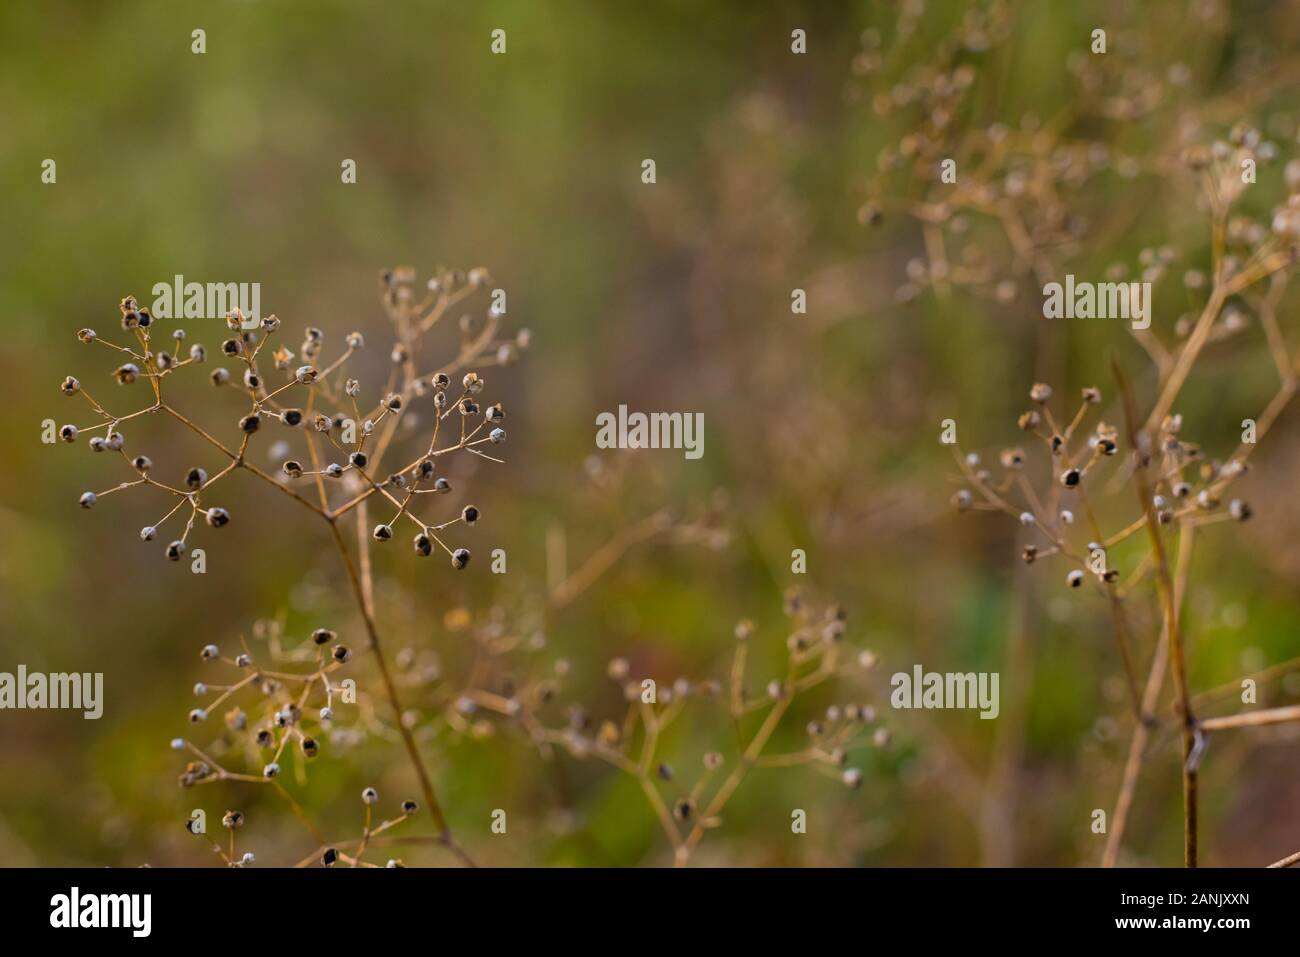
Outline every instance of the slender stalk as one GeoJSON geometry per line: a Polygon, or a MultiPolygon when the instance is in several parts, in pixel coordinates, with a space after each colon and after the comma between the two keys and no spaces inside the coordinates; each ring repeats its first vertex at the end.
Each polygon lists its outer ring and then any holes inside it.
{"type": "Polygon", "coordinates": [[[376,625],[369,609],[363,586],[352,558],[336,522],[328,522],[333,539],[343,561],[352,590],[363,618],[369,639],[369,646],[374,654],[389,702],[395,714],[396,724],[411,763],[417,775],[423,797],[429,809],[439,833],[440,842],[467,866],[475,866],[473,860],[454,840],[444,813],[435,793],[432,782],[413,735],[404,720],[400,697],[382,648],[376,625]]]}

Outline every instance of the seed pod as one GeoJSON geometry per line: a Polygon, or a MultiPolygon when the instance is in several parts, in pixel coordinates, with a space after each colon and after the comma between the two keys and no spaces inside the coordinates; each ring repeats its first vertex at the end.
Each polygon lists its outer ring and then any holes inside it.
{"type": "Polygon", "coordinates": [[[451,560],[452,566],[457,569],[463,569],[469,562],[471,556],[469,550],[464,548],[458,548],[452,553],[451,560]]]}

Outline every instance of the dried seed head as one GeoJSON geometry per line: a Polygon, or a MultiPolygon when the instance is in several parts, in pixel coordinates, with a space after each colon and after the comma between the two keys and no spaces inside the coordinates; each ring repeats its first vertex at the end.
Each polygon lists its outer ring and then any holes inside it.
{"type": "Polygon", "coordinates": [[[346,663],[351,659],[352,653],[350,649],[343,645],[336,645],[331,651],[331,656],[335,662],[346,663]]]}
{"type": "Polygon", "coordinates": [[[215,528],[221,528],[228,524],[230,520],[229,514],[226,509],[218,507],[214,507],[207,510],[206,515],[207,524],[215,528]]]}
{"type": "Polygon", "coordinates": [[[301,464],[295,460],[287,460],[282,464],[282,469],[287,476],[295,478],[301,477],[303,473],[303,468],[301,464]]]}
{"type": "Polygon", "coordinates": [[[62,440],[69,443],[75,442],[78,436],[79,432],[78,428],[74,425],[70,424],[65,424],[60,429],[59,433],[62,440]]]}
{"type": "Polygon", "coordinates": [[[242,812],[238,811],[229,810],[223,815],[222,822],[223,827],[232,830],[242,827],[244,823],[244,816],[242,812]]]}
{"type": "Polygon", "coordinates": [[[129,385],[135,382],[139,374],[139,368],[133,363],[125,363],[117,368],[114,372],[114,376],[117,382],[121,385],[129,385]]]}
{"type": "Polygon", "coordinates": [[[200,655],[203,661],[213,660],[219,657],[219,648],[214,644],[209,644],[202,647],[200,655]]]}
{"type": "Polygon", "coordinates": [[[1003,450],[1000,455],[1000,460],[1003,467],[1010,470],[1018,470],[1023,468],[1025,459],[1025,454],[1023,450],[1017,447],[1003,450]]]}
{"type": "Polygon", "coordinates": [[[389,541],[393,536],[393,530],[389,525],[381,523],[375,526],[372,533],[374,540],[379,541],[389,541]]]}
{"type": "Polygon", "coordinates": [[[239,421],[238,426],[241,431],[246,434],[251,434],[257,431],[260,427],[260,415],[257,413],[252,413],[243,417],[239,421]]]}
{"type": "Polygon", "coordinates": [[[319,646],[330,642],[337,638],[337,634],[332,630],[324,628],[318,628],[313,631],[311,635],[311,639],[313,643],[319,646]]]}
{"type": "Polygon", "coordinates": [[[1018,419],[1018,425],[1021,430],[1026,431],[1030,431],[1038,426],[1041,422],[1041,414],[1036,410],[1030,410],[1020,415],[1018,419]]]}
{"type": "Polygon", "coordinates": [[[166,557],[172,561],[178,561],[182,557],[186,550],[186,546],[184,542],[180,540],[172,541],[167,547],[166,552],[166,557]]]}
{"type": "Polygon", "coordinates": [[[473,525],[478,521],[480,514],[478,508],[472,505],[467,505],[462,509],[461,518],[468,525],[473,525]]]}
{"type": "Polygon", "coordinates": [[[1031,387],[1030,394],[1031,401],[1040,404],[1046,403],[1052,397],[1052,389],[1050,385],[1041,382],[1035,384],[1031,387]]]}
{"type": "Polygon", "coordinates": [[[1098,404],[1101,400],[1101,392],[1097,387],[1084,387],[1081,391],[1083,401],[1092,404],[1098,404]]]}
{"type": "Polygon", "coordinates": [[[88,491],[81,494],[79,501],[81,507],[88,509],[92,507],[98,499],[94,492],[88,491]]]}
{"type": "Polygon", "coordinates": [[[422,557],[426,557],[430,555],[433,547],[431,538],[428,534],[421,532],[416,535],[413,540],[413,547],[416,553],[422,557]]]}
{"type": "Polygon", "coordinates": [[[1233,499],[1229,505],[1229,513],[1234,520],[1245,522],[1252,517],[1253,511],[1250,505],[1245,501],[1238,499],[1233,499]]]}
{"type": "Polygon", "coordinates": [[[1061,474],[1060,479],[1062,485],[1068,488],[1073,488],[1079,485],[1081,477],[1081,471],[1077,468],[1069,468],[1061,474]]]}
{"type": "Polygon", "coordinates": [[[1067,576],[1067,582],[1070,587],[1077,588],[1081,585],[1084,579],[1084,572],[1078,569],[1074,569],[1069,572],[1067,576]]]}
{"type": "Polygon", "coordinates": [[[199,490],[208,482],[208,473],[202,467],[195,467],[190,469],[186,476],[186,485],[190,490],[195,491],[199,490]]]}
{"type": "Polygon", "coordinates": [[[452,553],[451,560],[452,566],[457,569],[463,569],[469,562],[471,556],[469,550],[464,548],[458,548],[452,553]]]}

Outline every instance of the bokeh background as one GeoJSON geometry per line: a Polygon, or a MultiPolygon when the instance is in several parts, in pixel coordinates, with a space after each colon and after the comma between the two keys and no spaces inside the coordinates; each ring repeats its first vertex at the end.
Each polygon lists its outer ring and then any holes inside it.
{"type": "MultiPolygon", "coordinates": [[[[323,620],[360,630],[323,532],[248,479],[223,493],[238,520],[208,546],[208,574],[169,563],[135,531],[158,516],[158,499],[134,493],[82,512],[76,496],[119,479],[84,447],[41,444],[40,421],[70,419],[57,383],[71,373],[119,407],[108,354],[77,345],[78,327],[116,331],[116,301],[172,277],[261,282],[263,307],[292,329],[360,330],[387,352],[375,276],[386,265],[488,267],[535,343],[523,363],[489,373],[511,413],[507,466],[473,470],[477,550],[508,549],[509,574],[413,563],[404,548],[377,557],[381,622],[395,647],[436,653],[448,673],[466,665],[469,619],[520,615],[570,667],[566,695],[605,712],[619,703],[603,672],[617,653],[662,678],[725,676],[738,618],[757,621],[757,681],[781,656],[783,591],[799,584],[847,609],[850,638],[881,656],[877,680],[838,693],[876,704],[893,740],[853,755],[866,777],[858,791],[804,768],[758,770],[742,789],[698,858],[705,863],[847,865],[1097,864],[1103,839],[1090,831],[1092,809],[1112,809],[1131,726],[1104,600],[1063,588],[1065,565],[1021,566],[1015,523],[950,510],[955,465],[937,438],[941,418],[957,417],[964,446],[991,454],[1013,442],[1030,383],[1043,379],[1068,396],[1093,383],[1114,396],[1108,357],[1117,355],[1150,401],[1147,359],[1121,324],[1046,323],[1032,269],[979,217],[952,238],[1016,288],[905,288],[928,247],[908,204],[932,194],[925,172],[883,161],[916,126],[906,88],[964,63],[974,72],[952,127],[1006,127],[1108,146],[1054,209],[1035,204],[1052,268],[1088,275],[1166,245],[1176,257],[1157,299],[1156,330],[1174,343],[1176,319],[1197,302],[1177,278],[1208,263],[1209,233],[1197,179],[1175,162],[1186,144],[1221,139],[1238,120],[1257,125],[1278,151],[1239,205],[1261,221],[1286,197],[1283,166],[1297,154],[1300,13],[1292,4],[1191,2],[1148,4],[687,3],[157,2],[4,4],[0,9],[0,342],[4,463],[0,476],[0,669],[104,671],[106,715],[93,723],[72,712],[0,712],[0,864],[212,865],[213,854],[181,827],[192,808],[245,810],[242,842],[267,863],[295,862],[315,845],[265,789],[220,785],[182,791],[169,739],[185,733],[203,643],[232,647],[266,617],[301,635],[323,620]],[[920,662],[931,670],[1001,672],[1002,716],[890,711],[880,678],[920,662]],[[546,608],[547,558],[562,537],[570,566],[662,507],[684,522],[706,514],[714,535],[637,543],[573,601],[546,608]],[[706,454],[598,452],[594,415],[618,407],[704,412],[706,454]],[[1079,65],[1098,26],[1111,42],[1099,79],[1079,65]],[[790,834],[790,808],[809,809],[809,834],[790,834]],[[508,53],[490,55],[492,29],[507,30],[508,53]],[[808,291],[808,314],[791,314],[793,288],[808,291]],[[792,29],[807,30],[808,53],[791,53],[792,29]],[[790,573],[794,548],[807,551],[807,574],[790,573]],[[657,183],[640,182],[642,159],[657,161],[657,183]],[[57,184],[40,182],[44,159],[57,160],[57,184]],[[346,158],[357,161],[356,185],[339,182],[346,158]],[[191,53],[193,29],[206,30],[207,53],[191,53]]],[[[547,760],[509,732],[478,740],[446,732],[426,750],[458,837],[486,864],[670,864],[659,827],[633,782],[590,762],[547,760]],[[488,833],[490,809],[510,810],[509,838],[488,833]]],[[[1187,603],[1193,687],[1209,688],[1300,654],[1296,417],[1283,416],[1243,484],[1261,520],[1203,532],[1187,603]]],[[[1286,727],[1216,740],[1202,772],[1204,856],[1207,864],[1261,865],[1300,848],[1298,737],[1286,727]]],[[[1189,434],[1224,454],[1277,388],[1263,335],[1251,325],[1210,349],[1179,403],[1189,434]]],[[[357,834],[363,785],[394,799],[414,790],[397,742],[380,741],[322,756],[295,795],[331,833],[357,834]]],[[[1127,832],[1125,863],[1177,863],[1182,856],[1176,741],[1157,733],[1127,832]]],[[[207,454],[154,420],[134,424],[128,439],[177,473],[207,454]]],[[[706,710],[674,730],[672,746],[692,755],[732,732],[706,710]]],[[[221,424],[240,406],[196,379],[177,401],[221,424]]],[[[1281,678],[1260,688],[1266,704],[1296,702],[1300,686],[1281,678]]],[[[1135,618],[1142,674],[1155,637],[1150,611],[1135,618]]],[[[1104,512],[1112,529],[1133,517],[1131,495],[1104,512]]],[[[775,750],[797,747],[803,724],[793,719],[775,750]]],[[[997,196],[1012,195],[1009,170],[989,172],[997,196]]],[[[1300,340],[1287,298],[1279,313],[1293,346],[1300,340]]],[[[408,863],[444,862],[434,850],[411,848],[408,863]]],[[[191,339],[221,339],[191,321],[191,339]]]]}

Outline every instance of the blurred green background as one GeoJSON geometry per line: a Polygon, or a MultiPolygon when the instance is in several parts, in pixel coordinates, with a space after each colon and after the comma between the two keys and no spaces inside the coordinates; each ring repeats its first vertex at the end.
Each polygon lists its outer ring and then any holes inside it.
{"type": "MultiPolygon", "coordinates": [[[[893,207],[927,192],[914,175],[877,176],[879,153],[909,131],[907,111],[881,117],[854,66],[864,30],[879,29],[891,54],[884,75],[909,83],[969,13],[958,3],[930,3],[914,40],[894,43],[902,3],[204,2],[132,3],[5,3],[0,10],[0,299],[5,463],[0,482],[0,669],[104,671],[107,709],[98,723],[69,712],[0,712],[0,864],[211,864],[213,855],[181,828],[192,807],[246,811],[245,843],[267,863],[294,862],[315,847],[270,794],[221,785],[183,792],[169,739],[184,734],[203,643],[233,647],[256,619],[281,616],[298,636],[325,619],[357,625],[326,538],[253,482],[237,476],[223,493],[239,519],[208,546],[207,576],[167,562],[135,530],[158,517],[158,499],[133,493],[83,513],[76,496],[119,478],[84,448],[40,444],[42,419],[70,420],[57,383],[71,373],[118,409],[110,354],[77,345],[78,327],[116,333],[116,301],[172,277],[261,282],[262,304],[292,330],[365,331],[380,359],[388,348],[374,277],[386,265],[488,267],[536,344],[522,364],[487,374],[511,412],[507,465],[475,471],[476,548],[507,548],[511,571],[495,577],[481,560],[463,574],[380,555],[381,621],[399,648],[436,649],[449,671],[465,661],[464,633],[445,627],[447,611],[507,608],[541,619],[551,655],[572,662],[571,694],[612,713],[604,662],[624,652],[662,676],[725,677],[737,618],[756,619],[768,664],[780,657],[782,590],[801,582],[848,609],[850,637],[881,655],[881,670],[1000,670],[1003,717],[890,712],[878,682],[871,697],[894,735],[890,748],[867,752],[859,791],[801,768],[756,771],[698,858],[710,864],[1096,864],[1102,841],[1088,829],[1092,808],[1111,810],[1130,729],[1104,602],[1063,588],[1064,566],[1020,567],[1017,528],[995,516],[952,514],[953,461],[936,439],[941,418],[957,417],[964,445],[996,458],[1037,378],[1072,396],[1091,383],[1113,396],[1107,357],[1114,351],[1150,393],[1141,352],[1120,324],[1047,324],[1031,275],[1009,303],[958,293],[895,303],[908,261],[925,253],[921,230],[893,207]],[[621,529],[665,505],[688,517],[725,492],[726,546],[643,544],[565,608],[542,614],[547,536],[564,529],[571,567],[621,529]],[[674,452],[596,453],[594,415],[618,407],[704,412],[707,453],[694,463],[674,452]],[[629,472],[613,489],[592,490],[591,455],[629,472]],[[874,198],[887,207],[882,227],[863,227],[857,210],[874,198]],[[790,834],[790,807],[809,809],[809,834],[790,834]],[[791,289],[808,290],[808,315],[790,314],[791,289]],[[793,548],[808,551],[807,576],[790,574],[793,548]],[[807,30],[808,54],[790,53],[793,28],[807,30]],[[494,28],[507,30],[508,53],[489,53],[494,28]],[[641,184],[642,159],[657,161],[657,183],[641,184]],[[340,183],[342,160],[356,160],[357,184],[340,183]],[[44,159],[57,160],[57,184],[40,182],[44,159]],[[207,53],[190,52],[195,28],[206,30],[207,53]]],[[[1297,99],[1291,73],[1300,17],[1289,4],[1010,4],[1007,41],[956,55],[977,74],[956,125],[1050,123],[1143,162],[1134,178],[1103,171],[1067,199],[1089,230],[1059,261],[1082,275],[1172,243],[1184,268],[1206,268],[1210,237],[1193,178],[1173,168],[1183,142],[1219,138],[1238,119],[1258,124],[1280,149],[1242,206],[1258,218],[1285,198],[1281,167],[1296,154],[1297,99]],[[1069,62],[1099,24],[1112,35],[1113,85],[1124,96],[1181,63],[1191,74],[1147,115],[1110,124],[1078,114],[1069,62]]],[[[476,741],[445,734],[428,752],[454,829],[479,860],[493,864],[666,864],[672,859],[635,783],[592,763],[546,762],[515,736],[476,741]],[[509,840],[487,832],[494,807],[511,811],[509,840]]],[[[1203,532],[1188,605],[1193,686],[1207,688],[1300,653],[1296,419],[1284,416],[1243,483],[1262,520],[1203,532]]],[[[1261,865],[1300,847],[1298,739],[1286,729],[1216,742],[1203,772],[1205,863],[1261,865]]],[[[1257,327],[1210,352],[1179,404],[1194,438],[1225,454],[1277,386],[1257,327]]],[[[363,785],[395,800],[414,790],[397,743],[321,757],[299,799],[331,833],[357,834],[363,785]]],[[[1176,863],[1182,839],[1175,741],[1157,735],[1128,829],[1128,862],[1176,863]]],[[[150,419],[127,435],[176,473],[205,455],[150,419]]],[[[237,406],[196,378],[177,402],[232,426],[237,406]]],[[[693,755],[732,732],[706,714],[676,729],[673,745],[693,755]]],[[[1168,333],[1184,305],[1167,289],[1157,295],[1157,329],[1168,333]]],[[[977,229],[971,238],[992,260],[1008,259],[996,235],[977,229]]],[[[1270,704],[1293,702],[1300,688],[1278,682],[1262,692],[1270,704]]],[[[1152,622],[1138,614],[1140,671],[1151,651],[1152,622]]],[[[1113,529],[1133,517],[1128,497],[1106,514],[1113,529]]],[[[189,334],[213,347],[221,335],[192,321],[189,334]]],[[[789,751],[803,734],[797,718],[778,740],[789,751]]],[[[413,848],[407,862],[444,860],[413,848]]]]}

